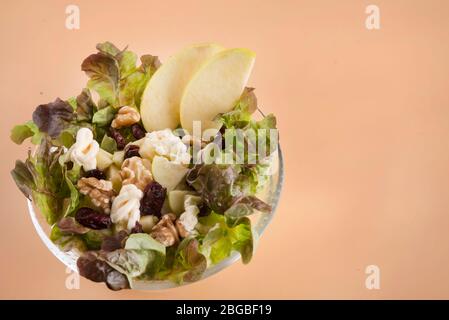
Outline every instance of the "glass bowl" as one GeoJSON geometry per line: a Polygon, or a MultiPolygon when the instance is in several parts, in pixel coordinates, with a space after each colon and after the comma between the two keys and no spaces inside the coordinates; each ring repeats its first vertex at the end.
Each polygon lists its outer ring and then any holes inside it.
{"type": "MultiPolygon", "coordinates": [[[[280,196],[284,177],[283,161],[281,149],[279,144],[277,152],[274,152],[271,164],[271,174],[264,190],[260,193],[257,196],[272,206],[272,212],[267,214],[261,213],[257,213],[251,216],[253,231],[257,239],[260,237],[273,218],[275,213],[280,196]]],[[[38,210],[30,200],[27,200],[29,212],[32,222],[40,238],[51,252],[62,262],[73,271],[78,272],[76,264],[78,257],[77,253],[70,251],[66,252],[62,250],[49,239],[50,227],[42,215],[38,214],[38,210]]],[[[172,288],[191,283],[189,282],[179,284],[166,280],[164,281],[133,281],[132,285],[132,289],[143,290],[156,290],[172,288]]],[[[240,259],[240,254],[234,251],[228,258],[215,265],[209,266],[203,274],[200,280],[204,279],[224,269],[240,259]]]]}

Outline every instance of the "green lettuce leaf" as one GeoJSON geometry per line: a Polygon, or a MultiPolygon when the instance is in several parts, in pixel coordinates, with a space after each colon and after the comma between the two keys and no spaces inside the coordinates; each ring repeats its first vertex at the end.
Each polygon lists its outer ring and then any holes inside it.
{"type": "Polygon", "coordinates": [[[112,138],[106,135],[104,135],[100,145],[101,149],[102,149],[112,154],[113,153],[116,151],[117,151],[117,145],[116,141],[112,138]]]}
{"type": "Polygon", "coordinates": [[[64,180],[69,191],[70,196],[66,199],[67,205],[64,211],[64,217],[70,216],[74,214],[78,208],[80,203],[80,194],[78,190],[75,186],[76,181],[80,178],[80,166],[74,165],[73,169],[71,170],[64,169],[64,180]]]}
{"type": "Polygon", "coordinates": [[[25,162],[17,161],[15,167],[11,173],[14,180],[19,188],[27,198],[32,199],[49,224],[52,225],[56,222],[62,213],[63,203],[66,193],[65,180],[63,174],[63,169],[58,160],[63,152],[61,147],[52,148],[51,140],[47,137],[39,146],[34,157],[30,152],[28,158],[25,162]]]}
{"type": "Polygon", "coordinates": [[[89,230],[87,233],[83,234],[82,238],[88,250],[97,250],[101,249],[102,243],[106,237],[110,237],[112,233],[110,229],[104,229],[102,230],[89,230]]]}
{"type": "Polygon", "coordinates": [[[96,124],[100,126],[108,126],[114,118],[115,114],[116,114],[117,110],[112,107],[108,107],[104,108],[94,113],[92,121],[92,123],[96,124]]]}
{"type": "Polygon", "coordinates": [[[199,250],[199,243],[197,239],[193,238],[184,238],[175,250],[175,247],[167,253],[167,262],[164,269],[159,272],[156,276],[157,279],[165,280],[166,279],[170,280],[176,283],[191,282],[199,280],[207,267],[207,259],[199,250]]]}
{"type": "MultiPolygon", "coordinates": [[[[39,131],[38,127],[34,123],[33,121],[29,121],[24,124],[20,125],[16,125],[11,131],[10,137],[13,142],[20,145],[25,140],[28,138],[33,137],[33,140],[36,135],[40,135],[39,136],[38,138],[42,138],[39,131]]],[[[32,141],[32,142],[36,144],[40,143],[40,139],[39,141],[32,141]]]]}
{"type": "Polygon", "coordinates": [[[85,244],[80,235],[70,232],[64,232],[60,229],[58,225],[54,224],[51,230],[50,236],[50,240],[58,246],[61,250],[66,251],[74,250],[80,253],[84,252],[88,249],[85,244]]]}
{"type": "Polygon", "coordinates": [[[160,253],[165,256],[166,252],[166,247],[154,239],[149,235],[145,233],[136,233],[130,235],[127,240],[125,244],[125,249],[130,250],[152,250],[160,253]]]}
{"type": "Polygon", "coordinates": [[[208,256],[212,263],[216,264],[230,256],[233,250],[237,251],[241,254],[242,262],[246,264],[251,260],[255,245],[255,238],[251,226],[250,220],[246,217],[235,219],[231,219],[225,216],[213,212],[205,217],[201,217],[198,222],[209,229],[202,240],[201,247],[201,252],[208,256]]]}

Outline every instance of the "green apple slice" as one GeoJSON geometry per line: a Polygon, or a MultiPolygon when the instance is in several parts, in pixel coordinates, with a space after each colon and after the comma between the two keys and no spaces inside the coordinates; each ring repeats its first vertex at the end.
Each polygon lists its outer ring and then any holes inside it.
{"type": "Polygon", "coordinates": [[[255,59],[255,54],[251,51],[247,49],[236,48],[222,51],[215,55],[198,70],[186,87],[183,95],[181,99],[180,110],[180,118],[182,127],[192,134],[193,130],[193,121],[201,121],[201,127],[202,131],[212,128],[218,128],[217,122],[212,121],[217,114],[230,111],[241,95],[246,85],[253,67],[255,59]]]}
{"type": "Polygon", "coordinates": [[[148,83],[143,94],[140,109],[142,121],[144,126],[147,131],[161,130],[166,128],[175,129],[180,123],[179,113],[180,101],[182,95],[185,87],[190,80],[193,74],[199,69],[201,65],[211,57],[225,48],[215,44],[200,44],[185,48],[178,53],[171,57],[157,70],[148,83]]]}
{"type": "Polygon", "coordinates": [[[113,155],[108,152],[100,148],[96,156],[97,166],[98,169],[104,171],[102,170],[106,170],[113,162],[113,155]]]}
{"type": "Polygon", "coordinates": [[[164,187],[169,191],[173,190],[182,180],[186,174],[189,169],[181,164],[170,162],[167,158],[160,156],[154,156],[152,163],[152,174],[155,181],[156,181],[164,187]]]}
{"type": "Polygon", "coordinates": [[[168,193],[168,200],[171,211],[175,214],[179,216],[180,214],[184,212],[184,200],[186,195],[192,194],[192,192],[191,191],[181,190],[173,190],[168,193]]]}

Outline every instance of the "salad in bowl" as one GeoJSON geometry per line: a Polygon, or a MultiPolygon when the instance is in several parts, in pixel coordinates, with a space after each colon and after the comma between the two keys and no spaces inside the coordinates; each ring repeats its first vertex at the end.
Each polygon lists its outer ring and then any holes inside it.
{"type": "Polygon", "coordinates": [[[280,154],[275,116],[262,114],[258,107],[254,89],[246,86],[255,61],[254,53],[246,49],[226,49],[217,44],[200,44],[186,47],[162,64],[156,56],[144,55],[140,57],[126,48],[121,50],[108,41],[97,45],[97,52],[85,58],[80,67],[90,79],[79,95],[36,106],[31,120],[12,129],[10,138],[19,145],[28,139],[37,147],[29,151],[26,161],[17,160],[11,173],[19,189],[28,199],[31,211],[37,210],[49,226],[48,238],[59,251],[75,257],[76,268],[82,276],[96,282],[104,282],[112,290],[138,288],[140,283],[169,283],[173,286],[196,281],[217,271],[217,267],[238,257],[245,263],[250,262],[259,235],[271,218],[280,192],[281,178],[277,178],[273,197],[262,196],[278,171],[280,154]]]}

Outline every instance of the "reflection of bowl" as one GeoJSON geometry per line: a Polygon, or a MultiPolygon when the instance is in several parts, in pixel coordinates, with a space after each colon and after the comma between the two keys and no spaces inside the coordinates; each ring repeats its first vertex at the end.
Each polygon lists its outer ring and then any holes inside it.
{"type": "MultiPolygon", "coordinates": [[[[253,225],[253,231],[257,237],[260,237],[265,229],[273,218],[279,199],[284,176],[283,160],[281,150],[279,145],[278,153],[274,155],[272,163],[272,173],[266,186],[265,190],[257,196],[272,206],[272,213],[266,214],[260,213],[254,214],[251,218],[253,225]]],[[[49,239],[50,229],[44,217],[40,214],[36,214],[37,209],[32,202],[28,200],[28,207],[32,222],[39,236],[51,252],[70,269],[77,271],[76,262],[78,254],[74,252],[64,252],[49,239]]],[[[135,281],[132,285],[133,289],[146,290],[156,290],[177,287],[178,284],[168,281],[135,281]]],[[[215,265],[209,266],[207,270],[203,273],[202,279],[206,278],[218,272],[236,262],[240,257],[239,252],[234,252],[228,258],[215,265]]]]}

